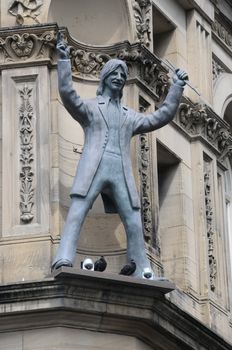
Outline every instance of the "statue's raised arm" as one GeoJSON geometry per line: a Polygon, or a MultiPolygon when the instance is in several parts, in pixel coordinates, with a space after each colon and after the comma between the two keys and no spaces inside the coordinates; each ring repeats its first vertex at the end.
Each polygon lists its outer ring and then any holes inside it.
{"type": "Polygon", "coordinates": [[[86,112],[86,107],[84,102],[81,98],[77,93],[73,86],[71,67],[71,63],[69,57],[70,53],[70,49],[64,40],[62,33],[58,31],[56,49],[58,57],[58,81],[59,93],[62,101],[65,107],[72,117],[77,121],[83,126],[88,123],[88,116],[86,112]]]}
{"type": "Polygon", "coordinates": [[[163,103],[158,110],[155,111],[146,115],[139,113],[135,113],[133,127],[133,135],[149,132],[156,130],[164,126],[170,122],[174,118],[178,108],[183,91],[184,86],[186,85],[186,81],[188,77],[187,73],[181,69],[176,69],[172,78],[173,82],[165,99],[163,103]]]}

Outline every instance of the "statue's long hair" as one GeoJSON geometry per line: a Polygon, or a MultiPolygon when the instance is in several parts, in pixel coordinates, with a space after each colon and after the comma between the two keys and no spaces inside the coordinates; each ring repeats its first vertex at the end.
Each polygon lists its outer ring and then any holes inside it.
{"type": "MultiPolygon", "coordinates": [[[[128,75],[128,68],[125,62],[121,60],[117,59],[110,59],[103,67],[100,74],[100,81],[99,86],[97,90],[96,95],[102,95],[104,90],[104,82],[107,77],[114,71],[119,67],[121,67],[123,71],[126,76],[127,79],[128,75]]],[[[122,96],[122,92],[121,90],[120,97],[121,98],[122,96]]]]}

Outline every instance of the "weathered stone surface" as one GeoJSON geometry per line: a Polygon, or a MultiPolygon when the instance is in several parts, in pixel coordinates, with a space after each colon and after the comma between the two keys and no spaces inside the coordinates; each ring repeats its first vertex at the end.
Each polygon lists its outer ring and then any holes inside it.
{"type": "MultiPolygon", "coordinates": [[[[46,346],[43,341],[41,347],[35,344],[35,349],[49,349],[49,345],[54,345],[50,332],[56,337],[61,333],[67,342],[67,334],[73,337],[67,327],[78,330],[85,329],[95,332],[99,346],[103,345],[103,339],[98,337],[98,332],[103,332],[123,335],[121,341],[125,340],[123,336],[135,337],[152,348],[166,350],[199,349],[199,343],[202,350],[208,349],[212,350],[228,350],[232,348],[206,327],[170,302],[164,297],[164,293],[171,291],[175,287],[172,283],[165,281],[143,281],[128,277],[85,271],[80,271],[68,268],[63,268],[55,272],[55,278],[49,277],[43,281],[15,284],[0,286],[0,326],[1,332],[14,332],[9,334],[9,341],[6,334],[0,334],[0,349],[4,349],[2,344],[9,344],[9,349],[13,349],[15,345],[17,350],[26,350],[30,341],[38,335],[38,328],[44,329],[43,333],[47,340],[46,346]],[[22,343],[22,331],[27,341],[22,343]]],[[[59,349],[65,349],[65,341],[59,343],[59,349]]],[[[131,349],[148,349],[141,343],[139,348],[131,347],[131,349]]],[[[112,335],[111,340],[114,345],[117,337],[112,335]]],[[[69,349],[75,349],[71,343],[69,349]]]]}

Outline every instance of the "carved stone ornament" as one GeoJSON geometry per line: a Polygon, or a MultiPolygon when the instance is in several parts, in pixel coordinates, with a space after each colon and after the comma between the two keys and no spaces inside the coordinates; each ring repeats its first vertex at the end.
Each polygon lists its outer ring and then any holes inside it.
{"type": "Polygon", "coordinates": [[[87,47],[79,48],[75,49],[77,45],[70,42],[70,56],[73,75],[77,77],[91,79],[98,79],[100,71],[108,60],[112,58],[117,58],[126,62],[129,70],[129,78],[133,79],[139,77],[152,93],[154,99],[158,102],[163,100],[168,91],[169,84],[169,80],[166,69],[161,64],[159,59],[148,51],[145,47],[140,44],[135,44],[131,45],[126,42],[121,44],[115,45],[110,49],[103,48],[99,49],[87,47]]]}
{"type": "Polygon", "coordinates": [[[78,72],[84,75],[91,75],[97,77],[98,77],[99,74],[104,64],[111,58],[108,54],[100,53],[88,52],[84,50],[78,49],[77,50],[71,49],[71,58],[72,68],[74,72],[78,72]]]}
{"type": "Polygon", "coordinates": [[[20,98],[21,96],[21,104],[19,110],[19,118],[20,148],[20,161],[21,165],[20,178],[20,209],[21,213],[20,217],[22,222],[26,224],[31,222],[34,217],[32,210],[34,203],[34,192],[33,181],[34,177],[33,164],[34,160],[33,147],[33,120],[34,116],[33,109],[31,104],[30,99],[32,93],[32,89],[25,85],[23,89],[19,90],[20,98]]]}
{"type": "Polygon", "coordinates": [[[205,105],[195,104],[196,105],[191,105],[187,103],[181,103],[179,107],[179,111],[175,122],[183,128],[188,135],[193,136],[200,136],[216,150],[218,155],[226,154],[232,144],[232,137],[229,125],[212,111],[210,108],[205,105]]]}
{"type": "Polygon", "coordinates": [[[215,20],[215,21],[212,25],[212,29],[215,34],[232,50],[232,31],[227,29],[224,25],[217,20],[215,20]]]}
{"type": "Polygon", "coordinates": [[[151,27],[150,29],[151,21],[151,0],[134,0],[133,6],[134,14],[136,25],[137,36],[140,42],[144,44],[149,47],[151,40],[151,27]]]}
{"type": "Polygon", "coordinates": [[[15,28],[8,30],[4,29],[0,30],[0,67],[8,65],[11,66],[11,63],[21,63],[22,61],[31,65],[33,63],[37,65],[39,59],[49,60],[49,64],[56,64],[56,54],[55,47],[58,30],[61,30],[67,43],[70,48],[70,57],[72,68],[72,73],[74,77],[89,80],[98,80],[100,72],[106,62],[112,58],[118,58],[125,61],[129,70],[129,79],[134,79],[144,86],[156,102],[161,102],[167,94],[169,86],[168,69],[161,64],[160,59],[150,52],[143,44],[139,43],[131,44],[127,41],[110,46],[102,47],[83,44],[76,41],[69,34],[66,28],[59,28],[55,25],[50,24],[36,26],[15,28]]]}
{"type": "Polygon", "coordinates": [[[26,60],[35,58],[37,59],[44,58],[48,55],[47,51],[52,47],[54,48],[55,44],[55,40],[56,36],[55,31],[46,31],[40,34],[36,34],[29,32],[24,32],[14,33],[11,35],[4,37],[0,37],[0,63],[14,62],[20,60],[26,60]]]}
{"type": "MultiPolygon", "coordinates": [[[[141,189],[141,197],[142,217],[144,232],[144,236],[145,242],[151,245],[153,242],[153,230],[152,209],[151,188],[151,184],[150,153],[149,134],[139,134],[140,148],[140,160],[139,169],[141,189]]],[[[140,97],[139,106],[140,112],[143,113],[148,109],[149,103],[140,97]]]]}
{"type": "Polygon", "coordinates": [[[213,81],[215,82],[221,74],[225,72],[225,70],[217,61],[213,59],[212,61],[213,75],[213,81]]]}
{"type": "Polygon", "coordinates": [[[207,229],[208,249],[208,253],[209,271],[210,285],[210,289],[214,292],[216,288],[217,266],[216,257],[215,259],[214,252],[214,239],[213,220],[212,197],[212,190],[211,179],[212,175],[211,173],[210,162],[209,162],[205,160],[204,163],[204,175],[205,197],[205,205],[206,221],[207,229]]]}
{"type": "Polygon", "coordinates": [[[40,15],[40,9],[43,4],[43,0],[14,0],[11,4],[8,10],[12,15],[16,17],[16,23],[20,25],[24,24],[24,17],[28,17],[32,19],[37,23],[39,23],[39,21],[37,17],[40,15]]]}

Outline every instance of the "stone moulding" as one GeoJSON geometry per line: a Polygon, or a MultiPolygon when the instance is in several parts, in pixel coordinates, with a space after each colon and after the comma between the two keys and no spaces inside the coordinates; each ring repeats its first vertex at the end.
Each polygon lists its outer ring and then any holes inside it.
{"type": "Polygon", "coordinates": [[[195,104],[192,103],[186,99],[183,99],[183,102],[180,104],[178,112],[174,120],[174,124],[179,126],[185,133],[191,139],[198,137],[212,149],[217,156],[219,162],[223,163],[223,162],[227,156],[231,156],[232,142],[232,137],[231,130],[229,124],[222,119],[207,105],[195,104]]]}
{"type": "MultiPolygon", "coordinates": [[[[132,82],[134,78],[138,83],[143,85],[150,95],[158,102],[162,101],[168,90],[168,71],[161,63],[160,59],[153,54],[141,43],[131,44],[127,41],[109,46],[92,46],[81,43],[73,39],[69,34],[66,28],[60,28],[67,43],[70,47],[70,56],[72,67],[73,76],[77,78],[88,80],[98,80],[100,71],[104,64],[111,58],[118,58],[123,60],[127,63],[129,70],[129,78],[132,82]]],[[[19,27],[12,29],[4,29],[0,30],[0,69],[14,65],[37,65],[43,61],[47,62],[51,65],[56,65],[56,56],[55,49],[57,34],[59,29],[55,23],[48,25],[39,25],[19,27]]]]}
{"type": "Polygon", "coordinates": [[[229,50],[232,55],[232,28],[226,24],[223,18],[220,17],[222,16],[217,16],[217,17],[213,23],[212,24],[212,31],[216,38],[219,38],[219,41],[225,45],[229,50]]]}
{"type": "Polygon", "coordinates": [[[167,350],[168,349],[177,350],[181,349],[192,350],[203,349],[231,350],[232,348],[225,340],[186,312],[182,310],[166,299],[163,294],[172,291],[174,285],[166,281],[162,282],[138,280],[130,277],[108,274],[104,278],[105,274],[79,271],[67,268],[62,268],[56,272],[55,278],[50,277],[42,281],[26,282],[0,286],[0,327],[3,334],[14,331],[21,332],[41,328],[48,328],[59,327],[79,329],[86,329],[98,332],[118,333],[135,337],[147,344],[153,349],[167,350]]]}

